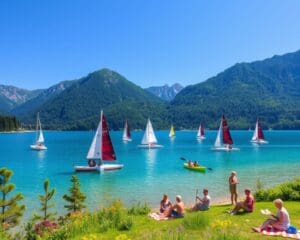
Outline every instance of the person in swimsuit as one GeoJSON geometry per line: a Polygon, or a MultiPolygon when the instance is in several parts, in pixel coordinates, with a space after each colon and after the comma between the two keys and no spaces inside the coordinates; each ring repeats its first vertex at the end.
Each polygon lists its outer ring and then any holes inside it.
{"type": "Polygon", "coordinates": [[[184,217],[185,209],[184,202],[183,204],[182,197],[179,195],[177,195],[176,198],[176,203],[165,210],[161,215],[161,217],[162,219],[166,217],[176,217],[174,218],[184,217]]]}
{"type": "Polygon", "coordinates": [[[246,197],[244,201],[239,202],[235,205],[234,209],[229,212],[232,215],[236,214],[239,210],[243,209],[244,211],[249,213],[253,212],[254,206],[254,198],[251,194],[251,190],[249,189],[245,189],[245,193],[246,197]]]}
{"type": "Polygon", "coordinates": [[[283,206],[283,202],[281,199],[277,199],[273,201],[273,202],[275,206],[278,210],[276,215],[271,214],[273,213],[268,214],[273,217],[272,219],[268,219],[259,227],[253,227],[252,229],[257,232],[261,232],[261,231],[270,227],[271,228],[275,228],[273,229],[281,231],[285,231],[289,228],[290,224],[290,221],[289,214],[285,208],[283,206]]]}
{"type": "Polygon", "coordinates": [[[167,195],[165,194],[164,193],[163,198],[160,202],[160,213],[162,213],[168,208],[172,205],[171,201],[169,200],[167,195]]]}
{"type": "Polygon", "coordinates": [[[237,204],[237,197],[238,199],[237,188],[238,180],[237,175],[235,171],[232,171],[228,181],[229,181],[229,188],[231,195],[231,204],[233,205],[237,204]]]}

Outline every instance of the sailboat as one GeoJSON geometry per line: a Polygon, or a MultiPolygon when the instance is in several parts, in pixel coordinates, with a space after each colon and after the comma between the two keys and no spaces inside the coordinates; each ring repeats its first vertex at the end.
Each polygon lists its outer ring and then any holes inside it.
{"type": "Polygon", "coordinates": [[[139,148],[149,148],[147,149],[155,148],[159,148],[163,147],[162,145],[158,145],[157,142],[157,141],[152,125],[150,120],[148,117],[148,119],[144,135],[142,140],[141,145],[138,145],[139,148]]]}
{"type": "Polygon", "coordinates": [[[130,130],[127,120],[126,120],[123,133],[123,137],[122,138],[124,142],[132,141],[131,136],[130,130]]]}
{"type": "Polygon", "coordinates": [[[116,156],[114,150],[109,133],[109,131],[105,116],[104,115],[102,110],[101,112],[100,121],[95,134],[89,150],[86,158],[87,158],[88,162],[88,166],[74,166],[76,171],[93,171],[114,170],[123,168],[123,164],[103,164],[103,161],[112,161],[116,160],[116,156]]]}
{"type": "Polygon", "coordinates": [[[200,123],[197,134],[197,139],[199,140],[201,140],[205,139],[204,130],[204,129],[201,123],[200,123]]]}
{"type": "Polygon", "coordinates": [[[223,113],[221,120],[219,128],[215,142],[214,146],[212,149],[212,150],[217,151],[235,151],[240,149],[232,147],[233,142],[226,119],[223,113]]]}
{"type": "Polygon", "coordinates": [[[265,140],[263,131],[260,124],[259,120],[257,119],[256,125],[255,128],[252,139],[251,140],[252,143],[262,144],[266,144],[269,142],[265,140]]]}
{"type": "Polygon", "coordinates": [[[175,137],[175,133],[173,124],[172,123],[169,135],[169,138],[174,138],[175,137]]]}
{"type": "Polygon", "coordinates": [[[46,150],[47,148],[44,144],[44,138],[42,129],[41,124],[40,118],[39,117],[39,113],[37,113],[36,131],[36,133],[35,144],[31,145],[30,146],[31,149],[36,150],[46,150]]]}

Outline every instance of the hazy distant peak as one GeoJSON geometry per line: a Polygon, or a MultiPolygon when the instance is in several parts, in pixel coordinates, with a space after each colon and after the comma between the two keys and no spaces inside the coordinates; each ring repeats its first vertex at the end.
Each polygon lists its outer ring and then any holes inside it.
{"type": "Polygon", "coordinates": [[[178,83],[176,83],[171,86],[170,86],[167,84],[166,84],[162,86],[157,86],[151,87],[144,89],[146,90],[158,97],[164,100],[169,101],[173,100],[176,95],[183,89],[183,86],[178,83]]]}

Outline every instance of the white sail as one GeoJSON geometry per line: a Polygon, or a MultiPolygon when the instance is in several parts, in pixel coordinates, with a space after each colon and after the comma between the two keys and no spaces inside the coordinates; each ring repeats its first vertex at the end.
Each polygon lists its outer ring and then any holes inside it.
{"type": "Polygon", "coordinates": [[[39,113],[38,116],[37,122],[38,126],[37,127],[39,131],[39,136],[36,142],[41,144],[44,143],[44,139],[43,132],[41,126],[40,118],[39,117],[39,113]]]}
{"type": "Polygon", "coordinates": [[[128,128],[128,124],[126,120],[123,132],[123,136],[122,137],[123,141],[131,141],[131,138],[129,134],[128,136],[128,131],[129,133],[128,128]]]}
{"type": "Polygon", "coordinates": [[[253,140],[257,140],[258,138],[258,122],[257,120],[256,124],[252,139],[253,140]]]}
{"type": "Polygon", "coordinates": [[[103,112],[101,110],[101,114],[100,121],[95,134],[91,145],[87,155],[87,159],[91,159],[98,160],[102,158],[102,154],[101,156],[102,150],[102,116],[103,112]]]}
{"type": "Polygon", "coordinates": [[[154,132],[150,119],[148,119],[148,120],[145,132],[141,143],[144,144],[152,144],[157,143],[157,140],[155,135],[154,132]]]}
{"type": "Polygon", "coordinates": [[[125,126],[123,132],[123,137],[122,135],[123,140],[129,139],[128,138],[127,133],[127,123],[126,121],[125,126]]]}
{"type": "Polygon", "coordinates": [[[38,137],[37,143],[44,143],[44,138],[42,130],[40,129],[39,135],[39,139],[38,137]]]}
{"type": "Polygon", "coordinates": [[[221,147],[221,138],[222,124],[222,120],[221,120],[219,128],[215,142],[214,146],[217,147],[221,147]]]}
{"type": "Polygon", "coordinates": [[[201,125],[200,123],[197,134],[197,138],[200,138],[201,136],[201,125]]]}

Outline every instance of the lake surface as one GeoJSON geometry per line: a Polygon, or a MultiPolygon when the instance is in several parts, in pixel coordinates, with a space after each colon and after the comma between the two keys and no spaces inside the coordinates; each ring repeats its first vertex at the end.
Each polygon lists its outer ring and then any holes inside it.
{"type": "MultiPolygon", "coordinates": [[[[151,207],[157,207],[163,193],[167,193],[173,201],[176,194],[181,194],[185,202],[194,203],[196,188],[201,192],[204,187],[208,188],[211,196],[215,202],[225,198],[229,199],[228,186],[228,176],[232,170],[237,171],[239,180],[239,193],[243,194],[243,188],[248,187],[253,189],[258,178],[267,186],[271,186],[293,178],[299,176],[300,164],[300,131],[266,131],[265,134],[270,143],[262,146],[256,146],[249,142],[253,133],[249,131],[231,131],[236,146],[241,150],[237,152],[218,152],[210,151],[216,136],[216,131],[206,131],[206,140],[199,142],[196,138],[196,131],[177,131],[175,139],[171,140],[168,137],[168,131],[156,131],[159,144],[164,144],[164,148],[147,150],[136,148],[142,138],[143,132],[139,132],[132,132],[133,141],[128,143],[122,143],[122,132],[111,132],[111,135],[118,161],[125,165],[123,169],[118,171],[100,173],[78,173],[82,190],[87,196],[87,204],[90,210],[107,204],[115,199],[121,199],[128,206],[138,202],[148,202],[151,207]],[[214,169],[205,173],[194,172],[183,168],[183,162],[180,157],[198,160],[200,164],[214,169]]],[[[43,193],[43,182],[48,177],[50,181],[50,188],[55,187],[57,191],[55,196],[56,208],[61,211],[65,202],[62,198],[70,186],[70,179],[73,173],[73,164],[83,165],[87,163],[85,158],[95,132],[64,132],[46,131],[44,134],[48,150],[40,152],[30,150],[29,145],[33,143],[36,133],[18,133],[0,134],[0,167],[4,166],[15,171],[11,181],[16,184],[16,191],[22,192],[25,198],[23,202],[27,205],[26,216],[31,216],[33,210],[39,208],[38,195],[43,193]]]]}

